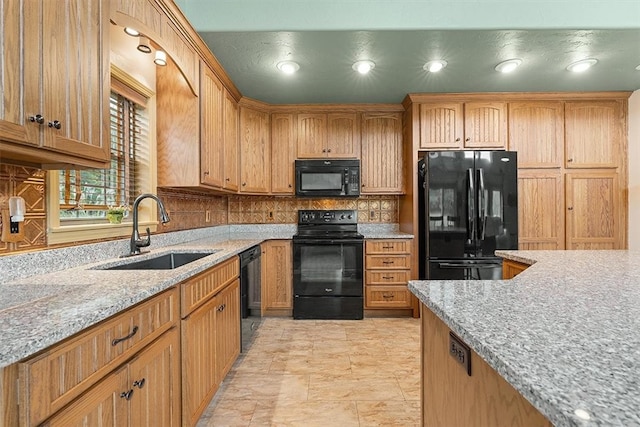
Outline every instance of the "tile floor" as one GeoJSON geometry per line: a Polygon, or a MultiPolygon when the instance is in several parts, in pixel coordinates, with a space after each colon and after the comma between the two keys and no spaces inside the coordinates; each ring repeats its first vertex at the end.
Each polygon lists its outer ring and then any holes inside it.
{"type": "Polygon", "coordinates": [[[249,347],[239,358],[196,427],[314,426],[331,427],[418,426],[420,422],[420,385],[419,320],[410,318],[367,318],[361,321],[298,320],[274,318],[264,318],[249,347]]]}

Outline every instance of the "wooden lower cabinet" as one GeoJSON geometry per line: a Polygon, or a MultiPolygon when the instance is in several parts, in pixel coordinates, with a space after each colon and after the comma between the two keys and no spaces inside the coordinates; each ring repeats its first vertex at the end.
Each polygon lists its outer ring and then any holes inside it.
{"type": "Polygon", "coordinates": [[[422,427],[457,426],[523,426],[550,427],[551,423],[518,392],[480,357],[471,349],[471,375],[450,355],[449,344],[449,328],[430,310],[421,303],[422,388],[422,427]]]}
{"type": "Polygon", "coordinates": [[[293,289],[292,244],[290,240],[270,240],[261,244],[262,254],[261,265],[262,271],[261,278],[262,286],[261,307],[263,315],[286,316],[291,316],[293,308],[293,289]]]}
{"type": "Polygon", "coordinates": [[[529,267],[531,265],[510,260],[503,259],[502,265],[503,277],[504,280],[510,279],[514,277],[529,267]]]}
{"type": "Polygon", "coordinates": [[[184,290],[189,289],[189,295],[200,295],[200,299],[192,299],[187,306],[196,308],[183,314],[181,325],[182,365],[182,426],[195,426],[239,354],[240,348],[240,304],[238,270],[239,260],[234,258],[213,268],[182,284],[184,290]],[[211,294],[212,288],[217,293],[211,294]]]}
{"type": "Polygon", "coordinates": [[[410,252],[411,240],[401,239],[390,239],[386,240],[368,239],[365,243],[365,309],[412,309],[412,298],[407,286],[411,269],[411,257],[410,252]]]}

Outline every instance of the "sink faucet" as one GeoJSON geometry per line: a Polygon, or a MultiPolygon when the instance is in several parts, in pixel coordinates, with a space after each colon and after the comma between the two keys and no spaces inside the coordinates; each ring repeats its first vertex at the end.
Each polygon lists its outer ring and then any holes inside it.
{"type": "Polygon", "coordinates": [[[138,208],[141,201],[147,198],[151,198],[156,201],[160,210],[160,219],[163,224],[168,223],[170,220],[169,216],[161,200],[156,195],[148,193],[144,193],[137,197],[134,202],[132,210],[133,212],[133,228],[130,243],[130,251],[129,255],[136,255],[141,253],[140,248],[150,246],[150,229],[147,227],[146,231],[147,235],[146,239],[141,239],[138,230],[138,208]]]}

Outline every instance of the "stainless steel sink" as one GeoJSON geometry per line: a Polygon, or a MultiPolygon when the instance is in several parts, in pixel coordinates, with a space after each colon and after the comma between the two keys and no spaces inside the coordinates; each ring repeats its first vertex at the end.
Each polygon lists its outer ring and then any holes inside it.
{"type": "Polygon", "coordinates": [[[195,261],[212,254],[218,251],[211,251],[209,252],[199,252],[195,253],[191,252],[173,252],[142,260],[119,265],[100,268],[104,270],[165,270],[174,269],[195,261]]]}

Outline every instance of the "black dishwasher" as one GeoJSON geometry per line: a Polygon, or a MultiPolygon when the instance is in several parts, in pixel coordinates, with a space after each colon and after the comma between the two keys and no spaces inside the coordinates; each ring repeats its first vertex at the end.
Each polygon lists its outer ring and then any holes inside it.
{"type": "Polygon", "coordinates": [[[261,247],[257,245],[249,249],[240,253],[240,305],[241,327],[241,351],[246,348],[252,337],[253,333],[260,324],[261,308],[261,247]]]}

